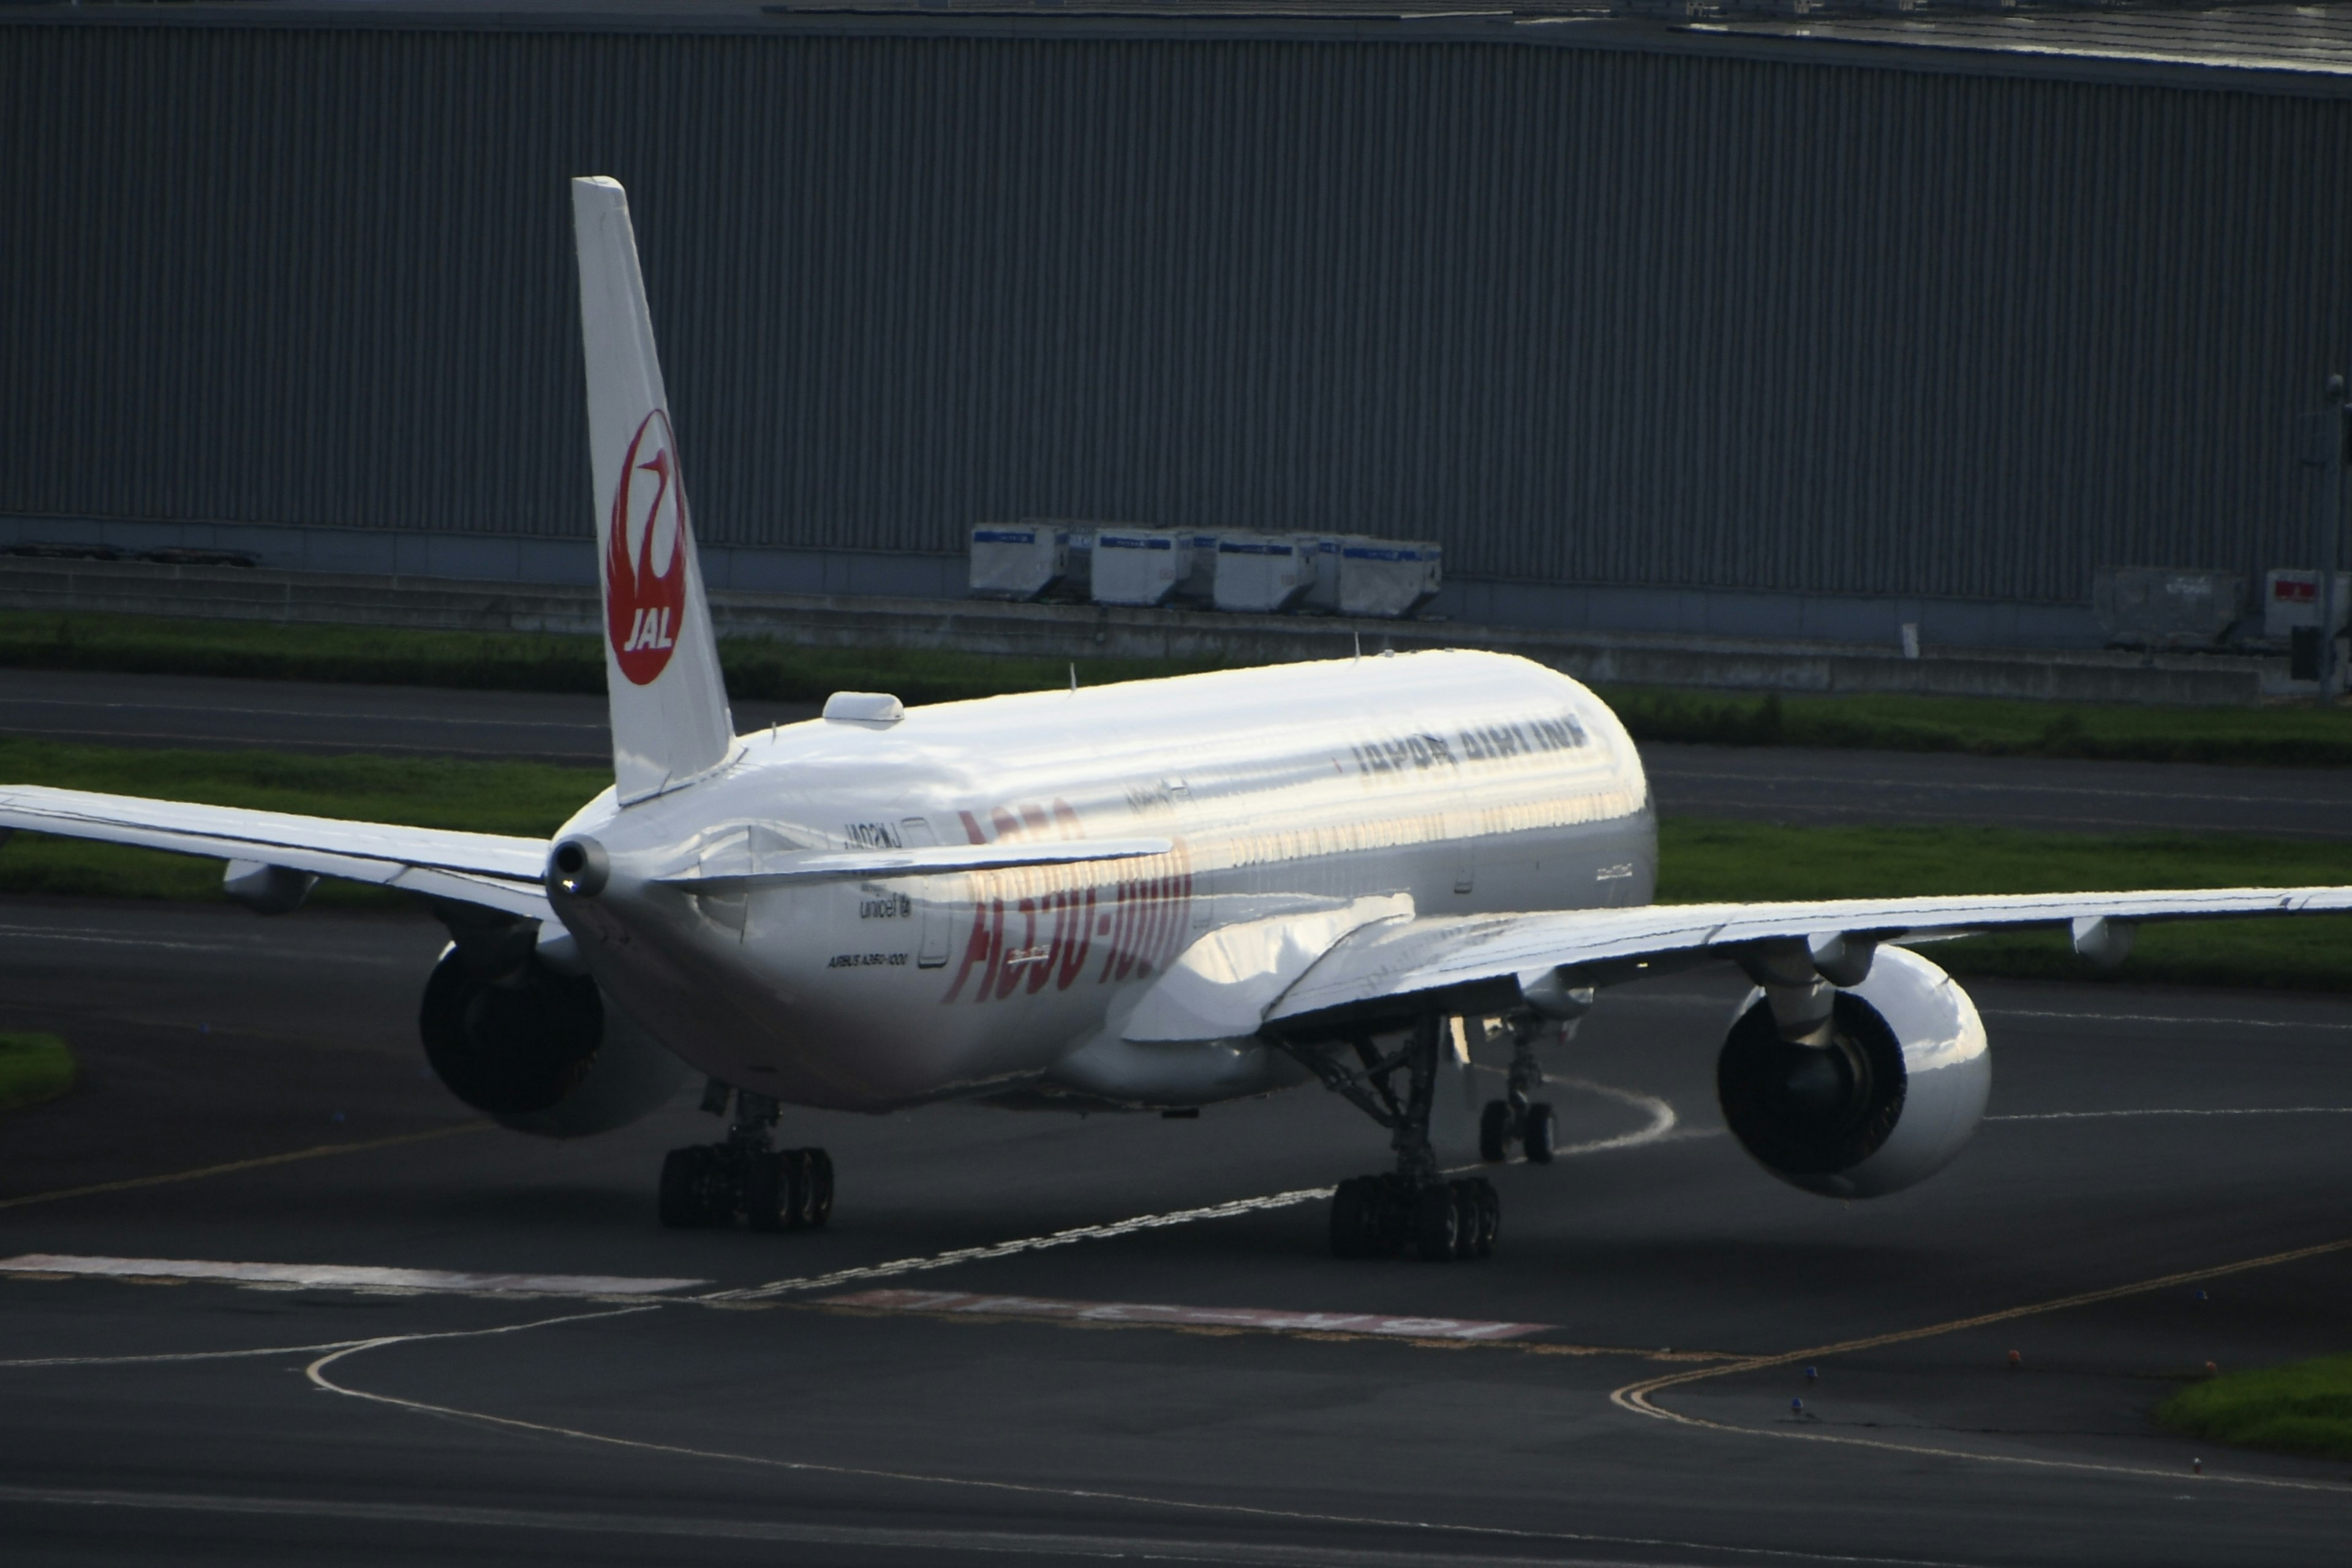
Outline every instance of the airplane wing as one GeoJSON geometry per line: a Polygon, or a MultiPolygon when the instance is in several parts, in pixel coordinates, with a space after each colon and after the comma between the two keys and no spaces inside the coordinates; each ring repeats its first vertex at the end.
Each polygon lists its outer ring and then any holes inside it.
{"type": "Polygon", "coordinates": [[[549,846],[539,839],[313,817],[276,812],[166,801],[56,788],[0,785],[0,826],[233,860],[245,860],[414,891],[540,919],[552,918],[542,886],[549,846]]]}
{"type": "Polygon", "coordinates": [[[2126,926],[2142,921],[2352,911],[2352,887],[2312,887],[1643,906],[1635,908],[1385,921],[1364,926],[1339,940],[1266,1012],[1269,1025],[1337,1009],[1476,985],[1534,984],[1557,969],[1577,970],[1579,984],[1608,984],[1707,959],[1735,959],[1761,947],[1800,942],[1918,942],[2015,928],[2072,926],[2081,938],[2095,921],[2126,926]]]}

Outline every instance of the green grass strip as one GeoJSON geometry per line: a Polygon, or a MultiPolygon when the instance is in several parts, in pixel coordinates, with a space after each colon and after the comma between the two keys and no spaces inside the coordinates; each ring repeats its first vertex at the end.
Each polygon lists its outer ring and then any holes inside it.
{"type": "Polygon", "coordinates": [[[2248,1447],[2336,1459],[2352,1459],[2352,1355],[2336,1355],[2272,1367],[2221,1374],[2198,1383],[2166,1401],[2157,1412],[2160,1425],[2183,1434],[2248,1447]]]}
{"type": "Polygon", "coordinates": [[[0,1032],[0,1111],[50,1100],[66,1093],[75,1082],[79,1067],[68,1047],[58,1037],[42,1033],[0,1032]]]}
{"type": "Polygon", "coordinates": [[[2296,704],[2235,709],[2045,703],[1977,698],[1896,695],[1796,696],[1737,694],[1620,686],[1600,691],[1638,740],[1717,744],[1944,752],[1998,756],[2038,756],[2312,767],[2352,765],[2352,710],[2296,704]]]}
{"type": "MultiPolygon", "coordinates": [[[[2302,766],[2352,765],[2352,710],[2292,705],[2252,709],[2177,709],[1898,695],[1790,696],[1612,686],[1601,692],[1639,740],[1744,745],[1786,745],[2302,766]]],[[[592,693],[604,691],[603,647],[594,636],[469,633],[136,616],[0,611],[0,666],[592,693]]],[[[767,638],[727,638],[719,647],[729,689],[737,700],[820,701],[835,689],[887,689],[915,704],[1062,687],[1071,661],[926,649],[801,647],[767,638]]],[[[1090,685],[1221,668],[1218,660],[1078,659],[1080,680],[1090,685]]]]}

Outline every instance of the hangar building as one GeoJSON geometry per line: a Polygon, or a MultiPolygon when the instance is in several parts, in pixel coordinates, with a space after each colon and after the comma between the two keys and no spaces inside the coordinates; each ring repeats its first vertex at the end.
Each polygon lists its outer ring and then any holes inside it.
{"type": "Polygon", "coordinates": [[[1775,6],[1263,4],[741,3],[292,4],[7,7],[1,18],[0,538],[225,544],[296,566],[553,581],[593,575],[565,177],[613,174],[631,188],[700,533],[720,586],[957,595],[971,523],[1027,515],[1432,536],[1447,547],[1452,614],[1520,625],[1887,639],[1908,619],[1937,642],[2060,646],[2090,641],[2093,572],[2116,563],[2261,571],[2314,558],[2315,481],[2290,436],[2328,372],[2352,365],[2352,9],[1775,6]]]}

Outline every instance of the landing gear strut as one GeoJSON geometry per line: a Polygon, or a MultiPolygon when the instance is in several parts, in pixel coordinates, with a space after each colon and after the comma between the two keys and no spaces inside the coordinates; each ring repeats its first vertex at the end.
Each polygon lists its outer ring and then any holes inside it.
{"type": "Polygon", "coordinates": [[[1410,1250],[1427,1260],[1486,1258],[1494,1248],[1499,1224],[1499,1195],[1485,1178],[1447,1179],[1440,1173],[1429,1137],[1444,1020],[1434,1014],[1422,1017],[1402,1047],[1384,1058],[1367,1037],[1352,1041],[1360,1066],[1352,1071],[1328,1053],[1303,1048],[1294,1053],[1330,1088],[1391,1131],[1397,1168],[1391,1173],[1349,1178],[1336,1191],[1329,1221],[1332,1251],[1341,1258],[1386,1257],[1410,1250]],[[1404,1074],[1404,1092],[1400,1098],[1395,1079],[1404,1074]]]}
{"type": "MultiPolygon", "coordinates": [[[[833,1203],[834,1173],[829,1155],[821,1148],[777,1150],[769,1147],[780,1109],[772,1097],[735,1089],[733,1116],[725,1142],[671,1150],[665,1158],[658,1191],[661,1222],[673,1229],[727,1225],[740,1216],[751,1229],[768,1231],[822,1227],[828,1220],[833,1203]]],[[[704,1110],[723,1115],[730,1097],[728,1089],[714,1079],[704,1096],[704,1110]]]]}
{"type": "MultiPolygon", "coordinates": [[[[1494,1164],[1507,1161],[1512,1144],[1518,1144],[1529,1163],[1549,1163],[1556,1145],[1556,1117],[1549,1103],[1531,1101],[1530,1093],[1544,1082],[1543,1071],[1534,1051],[1535,1041],[1547,1026],[1530,1016],[1512,1022],[1514,1054],[1507,1082],[1507,1099],[1486,1102],[1481,1118],[1480,1150],[1482,1160],[1494,1164]]],[[[1549,1026],[1552,1030],[1574,1030],[1572,1023],[1549,1026]]]]}

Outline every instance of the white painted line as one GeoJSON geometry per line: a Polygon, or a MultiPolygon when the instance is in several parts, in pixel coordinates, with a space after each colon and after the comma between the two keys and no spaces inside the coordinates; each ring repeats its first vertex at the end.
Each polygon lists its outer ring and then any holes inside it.
{"type": "Polygon", "coordinates": [[[1045,1235],[835,1271],[824,1275],[778,1280],[754,1287],[707,1293],[692,1300],[720,1302],[756,1300],[993,1259],[1087,1241],[1113,1238],[1148,1230],[1291,1206],[1332,1196],[1334,1187],[1297,1190],[1254,1198],[1080,1227],[1045,1235]]]}
{"type": "Polygon", "coordinates": [[[2230,1117],[2315,1115],[2352,1115],[2352,1107],[2281,1107],[2273,1108],[2213,1109],[2162,1108],[2002,1114],[1984,1117],[1986,1122],[2040,1121],[2153,1117],[2230,1117]]]}
{"type": "Polygon", "coordinates": [[[220,1280],[323,1289],[378,1289],[417,1291],[518,1293],[566,1296],[652,1295],[709,1282],[702,1279],[464,1272],[364,1266],[302,1265],[27,1254],[0,1260],[0,1272],[220,1280]]]}
{"type": "Polygon", "coordinates": [[[928,1313],[964,1313],[1094,1322],[1241,1327],[1296,1332],[1341,1332],[1424,1339],[1488,1341],[1517,1339],[1549,1329],[1548,1324],[1338,1312],[1318,1312],[1116,1302],[1095,1302],[1036,1297],[903,1289],[876,1289],[822,1298],[822,1304],[928,1313]]]}

